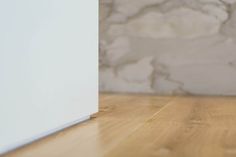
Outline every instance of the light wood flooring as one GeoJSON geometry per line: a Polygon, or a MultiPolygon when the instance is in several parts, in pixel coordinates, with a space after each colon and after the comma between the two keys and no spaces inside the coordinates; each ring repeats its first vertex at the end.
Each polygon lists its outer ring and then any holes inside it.
{"type": "Polygon", "coordinates": [[[72,127],[17,150],[4,156],[5,157],[236,157],[236,97],[169,97],[159,96],[137,95],[100,94],[100,112],[93,116],[91,120],[72,127]]]}

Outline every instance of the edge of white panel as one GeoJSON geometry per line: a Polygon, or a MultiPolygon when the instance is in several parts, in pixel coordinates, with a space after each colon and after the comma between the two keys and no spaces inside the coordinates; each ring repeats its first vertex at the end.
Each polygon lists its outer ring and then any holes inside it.
{"type": "Polygon", "coordinates": [[[67,128],[78,124],[90,119],[90,116],[92,115],[89,115],[74,121],[61,126],[56,128],[40,134],[35,136],[36,137],[33,137],[29,139],[27,139],[23,141],[21,141],[16,144],[9,146],[4,147],[0,149],[0,155],[3,155],[10,152],[15,150],[19,148],[30,144],[36,141],[51,135],[63,130],[67,128]]]}

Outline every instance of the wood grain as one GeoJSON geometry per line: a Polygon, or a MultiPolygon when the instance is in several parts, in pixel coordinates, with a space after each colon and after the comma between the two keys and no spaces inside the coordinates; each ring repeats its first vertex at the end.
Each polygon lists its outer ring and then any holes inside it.
{"type": "Polygon", "coordinates": [[[134,132],[143,125],[148,120],[154,115],[160,111],[164,105],[173,99],[170,97],[161,97],[137,95],[124,95],[102,94],[100,97],[100,111],[96,116],[95,114],[91,120],[76,126],[70,128],[44,139],[5,155],[4,157],[66,157],[64,156],[73,157],[101,157],[117,146],[121,141],[125,140],[128,136],[134,132]]]}
{"type": "Polygon", "coordinates": [[[183,98],[178,98],[173,101],[158,114],[153,117],[128,138],[122,142],[106,155],[106,157],[120,157],[124,156],[131,157],[205,157],[236,157],[236,98],[198,97],[183,98]]]}
{"type": "Polygon", "coordinates": [[[100,112],[89,121],[70,128],[44,139],[5,155],[4,157],[81,157],[173,157],[236,157],[236,97],[166,97],[142,95],[126,95],[102,94],[100,97],[100,112]]]}

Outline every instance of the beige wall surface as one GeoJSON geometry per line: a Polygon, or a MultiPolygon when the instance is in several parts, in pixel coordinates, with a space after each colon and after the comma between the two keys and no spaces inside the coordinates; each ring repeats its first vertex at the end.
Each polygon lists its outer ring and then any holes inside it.
{"type": "Polygon", "coordinates": [[[177,94],[210,95],[236,95],[236,89],[236,0],[100,0],[100,91],[125,92],[166,94],[171,95],[177,94]]]}

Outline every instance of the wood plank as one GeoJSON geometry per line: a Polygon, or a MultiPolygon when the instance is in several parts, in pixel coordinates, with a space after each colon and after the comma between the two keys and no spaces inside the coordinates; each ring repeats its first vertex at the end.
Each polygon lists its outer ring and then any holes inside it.
{"type": "Polygon", "coordinates": [[[145,124],[145,122],[151,118],[161,110],[168,102],[172,100],[172,97],[163,97],[136,95],[121,95],[105,94],[101,94],[100,99],[100,112],[96,115],[91,120],[76,126],[70,128],[44,139],[5,155],[4,157],[66,157],[64,156],[73,157],[100,157],[107,153],[111,150],[115,148],[118,144],[124,140],[134,132],[140,127],[145,124]]]}
{"type": "Polygon", "coordinates": [[[188,98],[182,97],[173,101],[158,114],[153,117],[131,135],[112,150],[105,155],[107,157],[236,157],[236,98],[230,97],[192,97],[188,98]]]}

